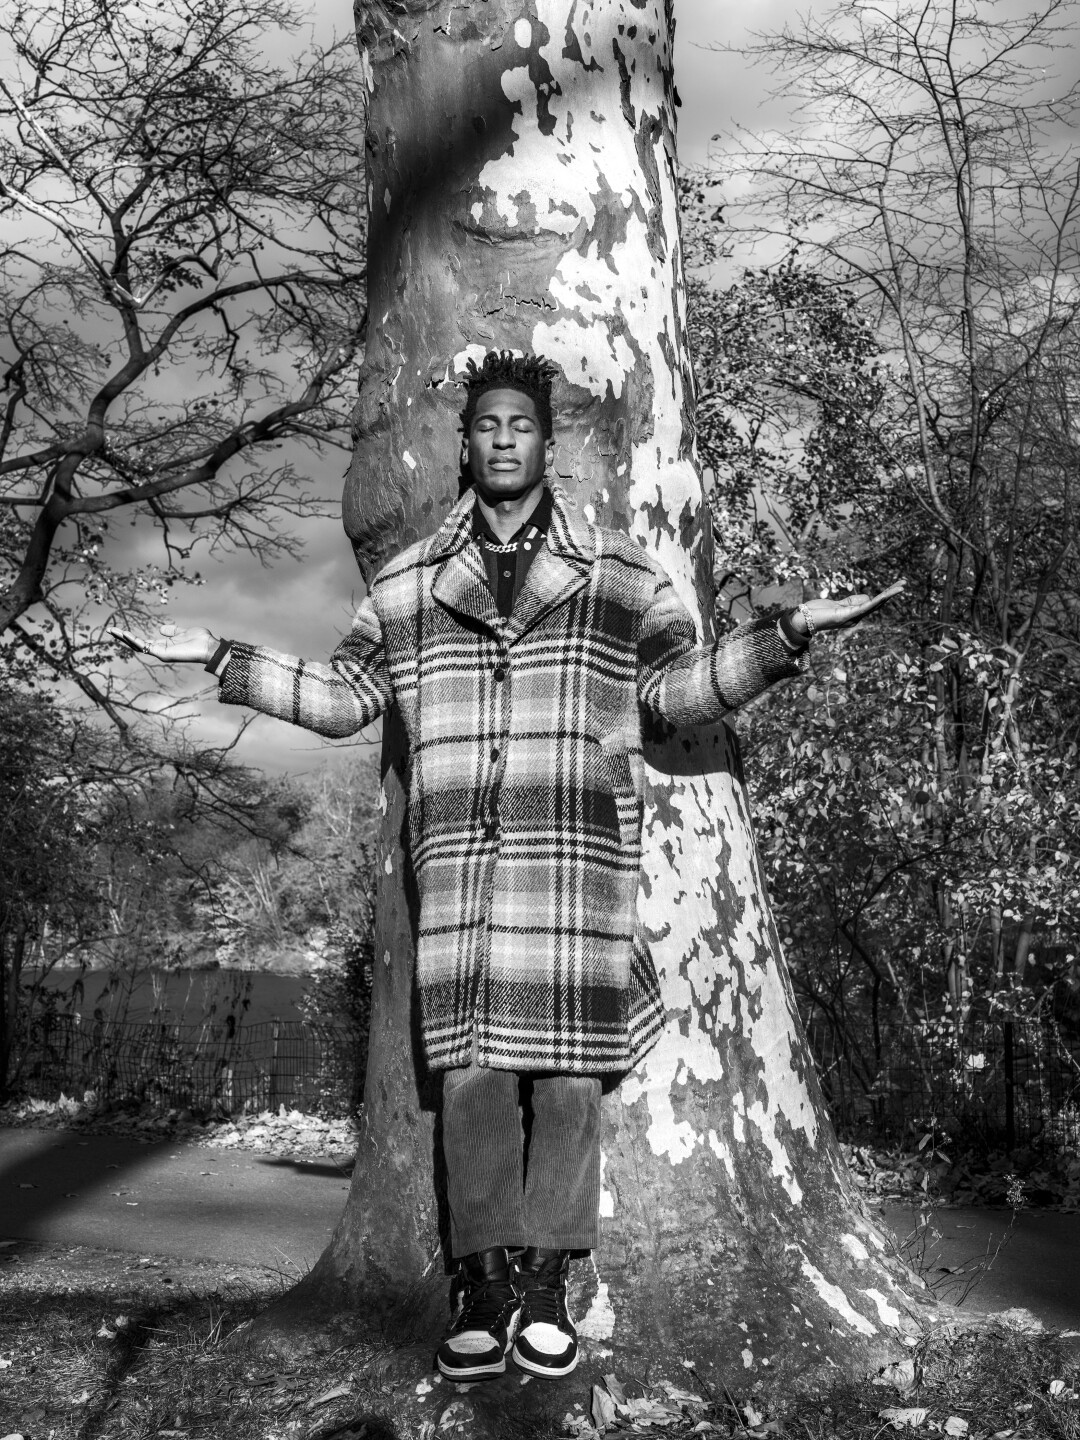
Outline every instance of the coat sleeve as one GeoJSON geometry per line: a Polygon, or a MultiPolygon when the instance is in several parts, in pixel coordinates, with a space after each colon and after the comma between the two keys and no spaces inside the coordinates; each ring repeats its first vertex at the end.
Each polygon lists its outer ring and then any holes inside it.
{"type": "Polygon", "coordinates": [[[714,723],[759,695],[775,681],[799,674],[798,655],[785,645],[778,633],[775,619],[756,619],[743,624],[713,644],[698,647],[693,619],[679,600],[668,577],[657,570],[653,595],[641,618],[638,642],[638,691],[640,703],[677,727],[714,723]]]}
{"type": "Polygon", "coordinates": [[[235,642],[219,683],[219,699],[225,703],[244,705],[328,737],[345,738],[375,720],[393,703],[394,693],[386,661],[382,629],[376,609],[368,597],[361,603],[351,631],[326,664],[309,662],[271,649],[235,642]]]}

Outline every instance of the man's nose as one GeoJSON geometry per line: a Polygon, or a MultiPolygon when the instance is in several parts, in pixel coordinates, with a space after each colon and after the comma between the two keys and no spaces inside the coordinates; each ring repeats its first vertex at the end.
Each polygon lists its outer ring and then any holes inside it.
{"type": "Polygon", "coordinates": [[[514,448],[516,444],[516,439],[512,427],[508,426],[504,429],[501,428],[495,432],[493,443],[496,448],[514,448]]]}

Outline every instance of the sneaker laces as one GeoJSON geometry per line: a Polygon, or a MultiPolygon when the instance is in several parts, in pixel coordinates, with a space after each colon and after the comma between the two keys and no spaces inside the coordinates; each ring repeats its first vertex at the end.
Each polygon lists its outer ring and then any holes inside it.
{"type": "Polygon", "coordinates": [[[562,1318],[562,1295],[560,1290],[541,1285],[527,1287],[523,1302],[530,1323],[549,1324],[559,1329],[562,1318]]]}
{"type": "Polygon", "coordinates": [[[549,1324],[559,1327],[564,1315],[565,1284],[560,1259],[544,1261],[536,1271],[521,1271],[520,1277],[523,1293],[523,1304],[527,1309],[529,1321],[533,1323],[549,1324]]]}
{"type": "Polygon", "coordinates": [[[471,1286],[465,1292],[461,1310],[453,1326],[454,1333],[460,1333],[465,1330],[478,1330],[485,1331],[505,1321],[505,1311],[508,1306],[516,1302],[517,1296],[510,1281],[497,1281],[485,1280],[471,1286]]]}

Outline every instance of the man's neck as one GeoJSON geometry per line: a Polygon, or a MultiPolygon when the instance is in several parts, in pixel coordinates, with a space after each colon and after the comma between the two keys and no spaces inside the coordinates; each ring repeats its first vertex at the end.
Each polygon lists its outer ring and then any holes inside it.
{"type": "Polygon", "coordinates": [[[498,500],[492,503],[485,500],[476,488],[476,502],[492,530],[501,542],[506,543],[526,523],[537,507],[543,494],[544,482],[542,478],[528,491],[517,497],[498,500]]]}

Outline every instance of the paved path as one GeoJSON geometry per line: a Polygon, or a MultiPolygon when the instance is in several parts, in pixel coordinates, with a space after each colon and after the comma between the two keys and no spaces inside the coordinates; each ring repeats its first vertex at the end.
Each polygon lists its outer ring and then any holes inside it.
{"type": "Polygon", "coordinates": [[[138,1253],[306,1270],[322,1251],[342,1211],[348,1190],[348,1176],[332,1162],[294,1162],[244,1151],[228,1151],[166,1141],[145,1144],[116,1137],[0,1127],[0,1238],[68,1243],[138,1253]]]}
{"type": "MultiPolygon", "coordinates": [[[[320,1254],[343,1209],[349,1178],[332,1162],[293,1162],[242,1151],[220,1150],[166,1141],[145,1144],[114,1137],[0,1127],[0,1238],[76,1244],[139,1254],[304,1269],[320,1254]]],[[[1052,1328],[1080,1331],[1080,1216],[1036,1211],[1022,1215],[1014,1233],[988,1269],[984,1266],[966,1304],[971,1309],[1028,1308],[1052,1328]]],[[[990,1258],[1008,1226],[1009,1213],[983,1209],[937,1211],[932,1227],[941,1234],[925,1260],[925,1271],[948,1287],[955,1278],[945,1273],[990,1258]]],[[[914,1228],[911,1209],[889,1205],[881,1218],[901,1239],[914,1228]]],[[[942,1298],[957,1299],[957,1291],[944,1289],[942,1298]]]]}
{"type": "MultiPolygon", "coordinates": [[[[993,1311],[1018,1307],[1028,1309],[1051,1328],[1080,1333],[1080,1215],[1034,1210],[1020,1214],[1013,1232],[1007,1236],[1011,1215],[1007,1210],[979,1208],[938,1209],[929,1227],[940,1234],[940,1240],[931,1241],[923,1265],[914,1265],[935,1285],[940,1284],[941,1299],[957,1302],[967,1278],[974,1274],[978,1279],[965,1302],[966,1310],[993,1311]]],[[[902,1242],[915,1229],[915,1219],[911,1207],[888,1205],[881,1217],[902,1242]]]]}

